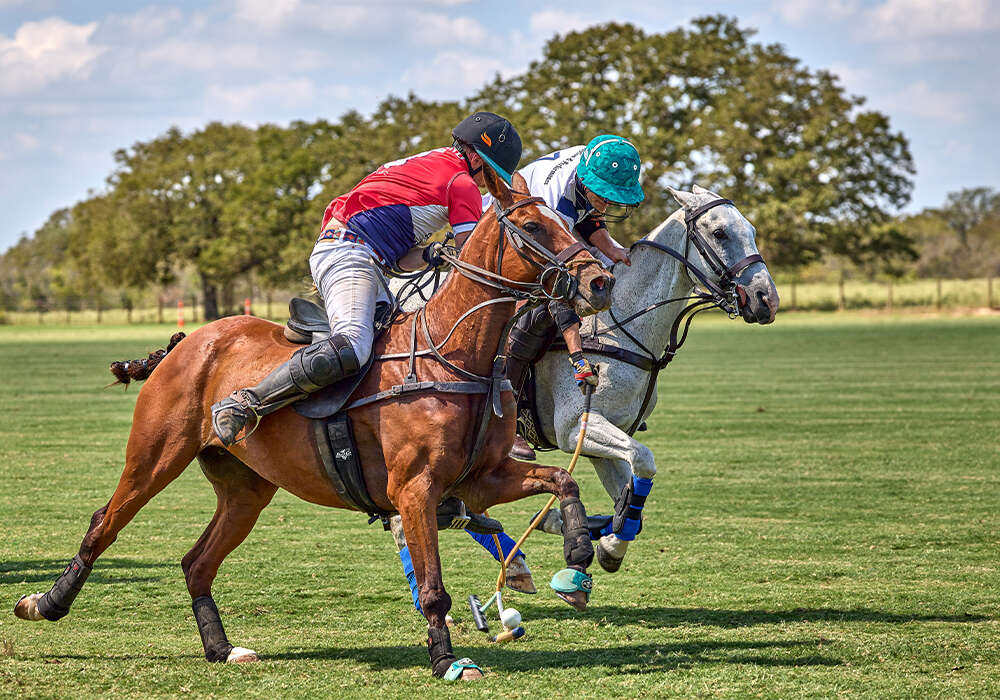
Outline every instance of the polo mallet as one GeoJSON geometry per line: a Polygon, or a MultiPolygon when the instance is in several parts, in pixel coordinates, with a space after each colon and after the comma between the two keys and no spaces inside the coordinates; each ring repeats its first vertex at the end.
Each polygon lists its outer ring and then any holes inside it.
{"type": "MultiPolygon", "coordinates": [[[[503,608],[502,591],[506,581],[506,569],[522,545],[546,515],[556,500],[556,495],[552,495],[543,509],[538,513],[501,563],[495,591],[485,604],[481,604],[477,595],[470,595],[468,601],[474,622],[478,630],[489,633],[489,627],[484,612],[495,603],[501,622],[504,627],[504,632],[490,638],[493,642],[501,643],[522,638],[525,634],[525,630],[521,623],[521,615],[515,608],[503,608]]],[[[567,473],[572,474],[580,456],[588,424],[593,390],[593,385],[587,384],[584,389],[585,405],[581,420],[581,426],[573,455],[567,473]]],[[[503,552],[498,536],[494,534],[493,538],[498,552],[503,552]]]]}

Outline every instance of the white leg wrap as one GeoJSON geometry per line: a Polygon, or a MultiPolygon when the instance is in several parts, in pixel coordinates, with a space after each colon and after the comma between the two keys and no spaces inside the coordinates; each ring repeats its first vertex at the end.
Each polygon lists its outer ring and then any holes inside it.
{"type": "Polygon", "coordinates": [[[252,650],[240,647],[234,647],[229,654],[226,660],[226,663],[250,663],[259,661],[257,654],[252,650]]]}

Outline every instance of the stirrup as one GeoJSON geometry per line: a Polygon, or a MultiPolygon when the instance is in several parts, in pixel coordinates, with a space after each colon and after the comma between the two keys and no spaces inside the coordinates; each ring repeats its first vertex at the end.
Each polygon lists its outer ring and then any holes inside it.
{"type": "Polygon", "coordinates": [[[439,507],[437,514],[437,530],[453,529],[460,530],[466,529],[474,533],[487,535],[498,534],[504,531],[503,525],[498,520],[479,514],[469,512],[462,501],[450,498],[445,500],[439,507]],[[458,507],[453,506],[448,502],[459,503],[458,507]]]}
{"type": "Polygon", "coordinates": [[[466,669],[474,669],[482,673],[482,669],[469,658],[467,657],[454,661],[444,675],[444,680],[451,681],[460,679],[463,675],[466,669]]]}
{"type": "Polygon", "coordinates": [[[213,405],[211,409],[211,417],[213,430],[224,446],[228,447],[234,444],[244,441],[256,430],[260,423],[260,416],[254,408],[249,393],[244,389],[240,389],[213,405]],[[238,416],[242,421],[242,426],[232,434],[229,440],[223,436],[223,430],[219,422],[219,415],[227,411],[230,421],[238,416]],[[252,417],[255,423],[252,428],[246,431],[242,438],[237,438],[240,432],[244,430],[252,417]]]}

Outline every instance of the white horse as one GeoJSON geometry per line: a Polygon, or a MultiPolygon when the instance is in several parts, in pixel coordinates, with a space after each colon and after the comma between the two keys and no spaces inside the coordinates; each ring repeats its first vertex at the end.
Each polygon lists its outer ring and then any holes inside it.
{"type": "MultiPolygon", "coordinates": [[[[776,287],[756,247],[755,229],[731,202],[695,184],[691,193],[668,188],[681,207],[639,242],[631,250],[631,266],[615,265],[616,282],[611,309],[584,320],[582,327],[586,355],[599,369],[599,384],[593,393],[588,427],[581,453],[590,458],[606,491],[616,505],[617,525],[628,516],[628,494],[623,492],[635,478],[648,485],[656,472],[653,451],[630,435],[655,407],[657,374],[666,349],[671,358],[682,340],[684,311],[692,301],[703,301],[705,306],[719,305],[750,323],[773,323],[779,302],[776,287]],[[590,349],[596,344],[623,351],[616,358],[590,349]]],[[[574,452],[585,402],[567,366],[565,350],[552,349],[535,365],[537,417],[536,433],[568,454],[574,452]]],[[[635,532],[603,534],[596,549],[599,563],[606,571],[617,571],[635,532]]],[[[561,534],[561,515],[551,510],[540,526],[546,533],[561,534]]],[[[405,310],[412,310],[423,303],[419,294],[412,294],[402,302],[405,310]]],[[[433,285],[429,274],[422,279],[425,298],[433,285]]],[[[403,280],[393,280],[392,289],[397,293],[405,286],[403,280]]],[[[612,527],[607,517],[605,531],[612,527]]]]}
{"type": "MultiPolygon", "coordinates": [[[[631,251],[631,266],[615,265],[616,282],[611,309],[584,320],[582,328],[586,355],[599,365],[599,384],[593,394],[589,423],[581,453],[589,457],[608,495],[622,511],[620,496],[633,477],[651,480],[657,471],[651,449],[629,434],[652,412],[656,404],[656,368],[642,368],[623,359],[596,355],[585,347],[593,340],[657,362],[670,345],[672,331],[681,342],[684,329],[675,326],[699,284],[699,271],[712,284],[726,287],[725,272],[730,270],[734,300],[730,311],[738,311],[747,323],[773,323],[779,302],[775,284],[757,250],[754,227],[731,202],[695,184],[691,193],[669,189],[681,207],[642,240],[655,245],[636,244],[631,251]],[[686,264],[661,248],[670,248],[685,258],[686,264]],[[708,249],[703,255],[698,242],[708,249]]],[[[570,454],[575,447],[584,406],[582,396],[566,366],[565,351],[550,351],[535,365],[538,429],[549,443],[570,454]]],[[[597,549],[598,562],[608,571],[618,570],[630,541],[611,533],[601,536],[597,549]]],[[[559,512],[551,511],[541,525],[545,532],[560,534],[561,522],[559,512]]]]}

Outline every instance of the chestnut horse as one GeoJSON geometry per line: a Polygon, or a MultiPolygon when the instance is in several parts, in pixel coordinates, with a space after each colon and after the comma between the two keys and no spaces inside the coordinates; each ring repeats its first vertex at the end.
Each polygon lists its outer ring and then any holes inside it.
{"type": "MultiPolygon", "coordinates": [[[[134,378],[149,379],[138,396],[121,479],[108,504],[96,511],[78,553],[48,593],[22,597],[14,611],[21,618],[57,620],[66,614],[94,564],[138,511],[197,458],[218,495],[216,515],[181,564],[209,661],[254,661],[256,653],[228,643],[210,588],[223,559],[244,540],[279,487],[318,505],[346,508],[326,474],[309,421],[287,407],[265,418],[245,441],[224,449],[210,425],[210,406],[237,388],[257,381],[300,348],[284,339],[281,325],[247,316],[221,319],[195,331],[162,357],[154,372],[144,370],[134,378]]],[[[489,394],[413,393],[349,410],[369,495],[381,510],[400,513],[419,585],[420,601],[428,622],[428,645],[433,674],[443,676],[455,662],[445,618],[452,602],[443,585],[435,510],[445,494],[461,497],[473,512],[533,495],[549,493],[558,496],[566,526],[565,551],[569,573],[583,584],[565,598],[584,606],[591,583],[585,573],[594,555],[577,486],[565,470],[508,459],[515,431],[516,409],[511,391],[500,393],[502,416],[490,419],[474,463],[469,464],[483,411],[491,411],[489,394]]],[[[527,290],[551,295],[559,274],[551,275],[554,265],[576,282],[568,287],[576,310],[587,315],[608,307],[613,279],[587,251],[578,246],[560,219],[537,200],[514,193],[487,167],[487,186],[503,209],[486,212],[460,253],[458,267],[425,308],[427,336],[416,332],[420,348],[432,339],[453,369],[429,355],[418,355],[414,365],[421,381],[450,382],[490,374],[514,309],[514,303],[485,303],[527,290]]],[[[377,360],[353,396],[370,396],[402,382],[410,370],[406,361],[417,316],[404,313],[378,341],[374,354],[395,356],[377,360]]],[[[480,677],[479,669],[469,663],[463,678],[480,677]]]]}

